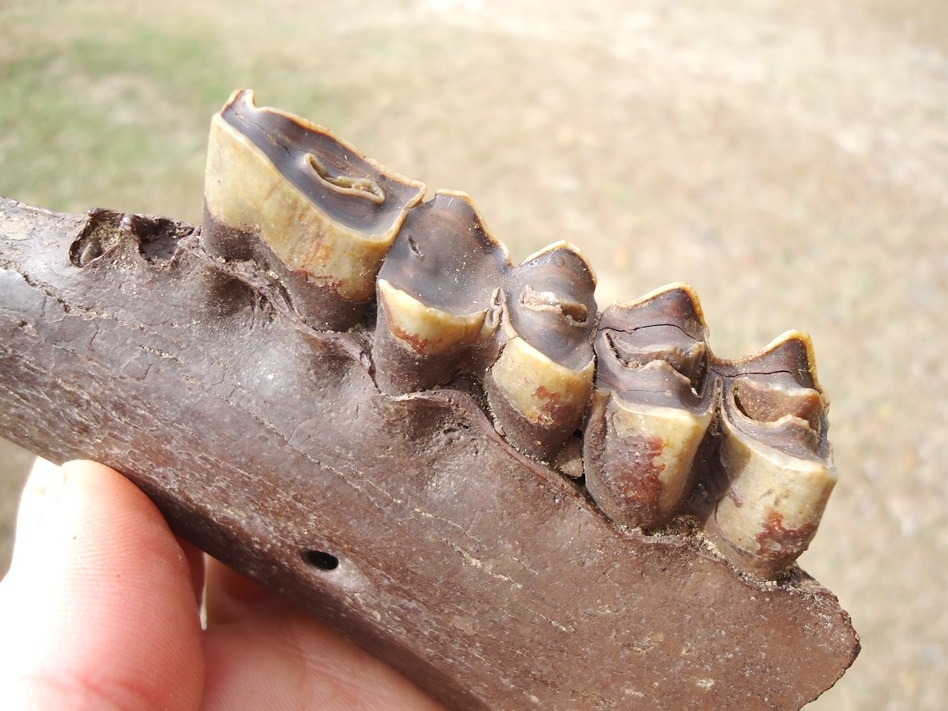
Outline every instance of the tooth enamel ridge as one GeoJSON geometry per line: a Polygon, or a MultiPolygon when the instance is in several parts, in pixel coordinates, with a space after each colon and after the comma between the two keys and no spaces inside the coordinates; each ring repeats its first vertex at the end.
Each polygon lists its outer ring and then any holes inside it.
{"type": "Polygon", "coordinates": [[[606,514],[615,521],[632,526],[652,528],[667,522],[682,507],[692,475],[693,464],[712,417],[714,383],[707,383],[708,353],[705,328],[697,298],[687,286],[671,285],[628,305],[613,305],[604,311],[595,342],[599,369],[584,440],[584,455],[587,489],[606,514]]]}
{"type": "Polygon", "coordinates": [[[551,463],[561,461],[606,516],[618,525],[657,531],[678,516],[690,517],[734,566],[757,577],[779,578],[806,548],[815,533],[836,478],[827,436],[827,401],[816,379],[812,345],[804,334],[789,331],[757,354],[738,360],[718,360],[710,350],[704,316],[694,290],[683,284],[667,285],[629,303],[612,304],[600,314],[594,297],[596,274],[574,246],[559,241],[513,266],[503,244],[491,235],[466,193],[441,191],[422,203],[426,186],[385,169],[321,127],[280,111],[254,106],[252,92],[238,90],[212,121],[205,190],[204,249],[217,259],[255,262],[259,274],[279,287],[304,323],[319,330],[368,329],[365,310],[375,301],[374,328],[369,334],[376,386],[386,395],[403,396],[440,387],[478,387],[498,432],[520,453],[551,463]]]}

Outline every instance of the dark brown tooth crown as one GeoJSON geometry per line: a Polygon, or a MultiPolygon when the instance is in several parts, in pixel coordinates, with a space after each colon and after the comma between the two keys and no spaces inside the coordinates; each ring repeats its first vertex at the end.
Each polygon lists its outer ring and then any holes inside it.
{"type": "Polygon", "coordinates": [[[375,293],[375,278],[408,210],[422,199],[425,187],[381,167],[323,128],[274,109],[254,107],[252,91],[236,91],[220,113],[212,119],[205,179],[205,199],[202,244],[211,255],[227,260],[257,262],[286,295],[293,309],[310,327],[344,331],[359,322],[375,293]]]}
{"type": "Polygon", "coordinates": [[[538,253],[512,270],[506,291],[511,331],[552,360],[572,369],[583,369],[592,357],[591,336],[596,324],[597,307],[594,295],[596,279],[586,260],[572,247],[563,242],[538,253]]]}
{"type": "Polygon", "coordinates": [[[647,399],[657,404],[680,405],[697,405],[704,392],[710,355],[707,344],[707,330],[697,299],[691,290],[682,286],[673,286],[656,292],[650,297],[629,305],[612,305],[603,312],[595,343],[597,362],[596,386],[611,390],[621,397],[647,399]]]}
{"type": "Polygon", "coordinates": [[[487,309],[490,305],[491,294],[503,281],[508,265],[505,250],[487,231],[467,198],[454,193],[438,192],[433,199],[420,205],[409,212],[378,276],[428,306],[451,314],[464,315],[487,309]]]}
{"type": "Polygon", "coordinates": [[[708,345],[708,330],[696,295],[687,285],[669,285],[628,304],[614,304],[598,314],[593,270],[577,250],[563,241],[552,245],[512,267],[503,244],[491,236],[467,195],[443,190],[423,204],[424,185],[388,171],[321,127],[277,110],[254,106],[252,93],[238,90],[212,123],[205,193],[204,248],[217,258],[258,262],[261,279],[271,280],[306,324],[317,329],[344,330],[357,326],[372,298],[378,302],[371,354],[377,388],[387,395],[401,395],[459,383],[469,390],[480,384],[497,431],[519,452],[549,462],[569,460],[571,475],[577,476],[581,458],[586,488],[607,517],[620,524],[654,530],[681,513],[699,520],[724,555],[745,571],[767,577],[778,577],[809,544],[836,479],[827,438],[826,400],[816,380],[812,348],[807,336],[792,331],[752,357],[730,361],[715,358],[708,345]]]}
{"type": "Polygon", "coordinates": [[[314,130],[314,126],[282,112],[254,106],[250,92],[244,91],[233,99],[221,112],[222,118],[263,152],[281,174],[303,194],[323,209],[330,218],[344,225],[368,234],[383,234],[399,219],[404,205],[417,197],[417,187],[385,174],[374,161],[365,159],[352,147],[325,131],[314,130]]]}
{"type": "Polygon", "coordinates": [[[489,234],[466,195],[439,191],[432,200],[410,211],[380,271],[378,281],[378,314],[374,342],[374,357],[377,384],[386,393],[399,394],[426,389],[449,382],[459,371],[471,371],[480,375],[495,356],[499,345],[494,337],[500,315],[495,293],[503,282],[509,266],[504,247],[489,234]]]}
{"type": "Polygon", "coordinates": [[[693,466],[711,421],[715,386],[708,378],[710,354],[706,342],[707,331],[696,296],[688,287],[671,285],[633,303],[609,306],[602,315],[595,343],[597,358],[596,388],[591,403],[583,446],[587,487],[594,499],[613,520],[632,526],[651,528],[661,525],[681,511],[695,482],[693,466]]]}

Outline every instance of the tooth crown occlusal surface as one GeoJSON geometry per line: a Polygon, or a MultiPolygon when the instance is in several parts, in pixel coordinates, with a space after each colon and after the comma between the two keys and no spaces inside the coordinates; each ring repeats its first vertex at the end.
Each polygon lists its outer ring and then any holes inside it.
{"type": "Polygon", "coordinates": [[[696,454],[712,418],[713,390],[705,381],[708,368],[707,330],[696,297],[689,288],[674,284],[626,305],[612,305],[602,314],[595,345],[599,367],[583,444],[587,487],[596,502],[613,520],[630,526],[653,527],[667,521],[678,510],[686,494],[696,454]]]}
{"type": "Polygon", "coordinates": [[[486,374],[484,384],[495,419],[509,441],[524,452],[543,459],[551,458],[581,424],[590,396],[595,369],[595,361],[591,343],[597,312],[594,296],[596,281],[593,271],[579,251],[563,241],[545,248],[511,270],[503,295],[502,318],[504,344],[499,357],[486,374]]]}
{"type": "Polygon", "coordinates": [[[497,352],[494,338],[498,315],[495,295],[504,282],[509,264],[505,248],[490,235],[466,194],[455,192],[439,191],[432,200],[413,209],[406,219],[379,274],[378,285],[378,315],[374,346],[377,384],[386,392],[401,393],[425,389],[446,383],[460,370],[480,373],[497,352]]]}
{"type": "Polygon", "coordinates": [[[254,106],[252,92],[239,90],[212,121],[206,175],[204,244],[207,251],[227,259],[255,259],[263,261],[286,281],[295,308],[311,325],[339,330],[353,325],[375,292],[375,278],[408,210],[423,198],[424,185],[401,177],[360,156],[354,148],[334,137],[328,130],[279,111],[254,106]]]}

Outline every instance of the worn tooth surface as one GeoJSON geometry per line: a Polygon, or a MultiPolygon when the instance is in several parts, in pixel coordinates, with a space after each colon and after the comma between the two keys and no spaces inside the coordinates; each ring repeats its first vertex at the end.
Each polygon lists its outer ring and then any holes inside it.
{"type": "Polygon", "coordinates": [[[378,303],[370,363],[380,392],[397,396],[450,384],[481,397],[480,384],[496,428],[518,451],[551,462],[569,476],[580,478],[604,514],[617,523],[653,530],[681,513],[700,519],[725,556],[745,571],[764,577],[778,577],[809,544],[836,479],[826,436],[826,401],[816,380],[811,344],[805,335],[790,332],[753,357],[734,361],[717,360],[708,347],[706,325],[696,296],[689,286],[675,283],[597,314],[594,272],[575,248],[560,241],[512,268],[504,246],[490,235],[467,195],[443,190],[423,204],[424,186],[384,169],[321,127],[274,109],[254,107],[252,92],[238,90],[212,122],[205,188],[204,249],[217,258],[256,262],[242,266],[270,285],[273,298],[287,301],[311,328],[342,330],[357,324],[373,297],[378,303]]]}
{"type": "Polygon", "coordinates": [[[597,311],[594,295],[596,279],[587,262],[577,250],[563,241],[540,251],[512,270],[503,295],[503,326],[505,342],[497,360],[489,369],[484,380],[489,402],[497,424],[514,446],[530,455],[545,459],[552,457],[581,423],[590,396],[595,368],[591,337],[595,324],[597,311]]]}
{"type": "Polygon", "coordinates": [[[384,263],[378,279],[378,318],[373,347],[377,383],[386,392],[405,392],[424,389],[447,382],[459,370],[480,371],[496,347],[492,340],[497,324],[497,310],[493,304],[495,292],[503,282],[509,267],[505,247],[490,235],[466,194],[439,190],[433,199],[410,212],[384,263]]]}
{"type": "Polygon", "coordinates": [[[278,275],[298,313],[313,327],[340,330],[355,324],[375,292],[375,278],[408,210],[422,199],[425,186],[386,170],[322,127],[281,111],[254,106],[252,91],[238,90],[212,120],[205,183],[205,221],[202,241],[207,252],[226,259],[254,259],[278,275]]]}
{"type": "Polygon", "coordinates": [[[645,296],[633,303],[612,305],[603,312],[595,342],[598,367],[583,443],[586,486],[595,501],[612,520],[632,526],[652,527],[667,521],[676,511],[685,496],[697,450],[711,421],[714,385],[707,380],[709,354],[706,342],[707,331],[697,298],[688,286],[670,285],[645,296]]]}
{"type": "Polygon", "coordinates": [[[811,343],[805,335],[791,331],[775,341],[759,355],[730,365],[721,408],[722,439],[719,454],[727,490],[716,506],[712,527],[722,538],[723,550],[738,566],[765,577],[776,577],[804,551],[815,533],[837,477],[826,436],[826,402],[815,376],[811,343]]]}

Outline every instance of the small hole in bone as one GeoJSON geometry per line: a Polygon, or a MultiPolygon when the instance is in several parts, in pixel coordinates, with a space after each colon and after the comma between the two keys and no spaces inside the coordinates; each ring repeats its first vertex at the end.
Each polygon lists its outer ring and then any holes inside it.
{"type": "Polygon", "coordinates": [[[308,565],[322,571],[332,571],[338,568],[339,564],[339,559],[335,556],[327,552],[318,550],[306,550],[301,553],[304,562],[308,565]]]}

